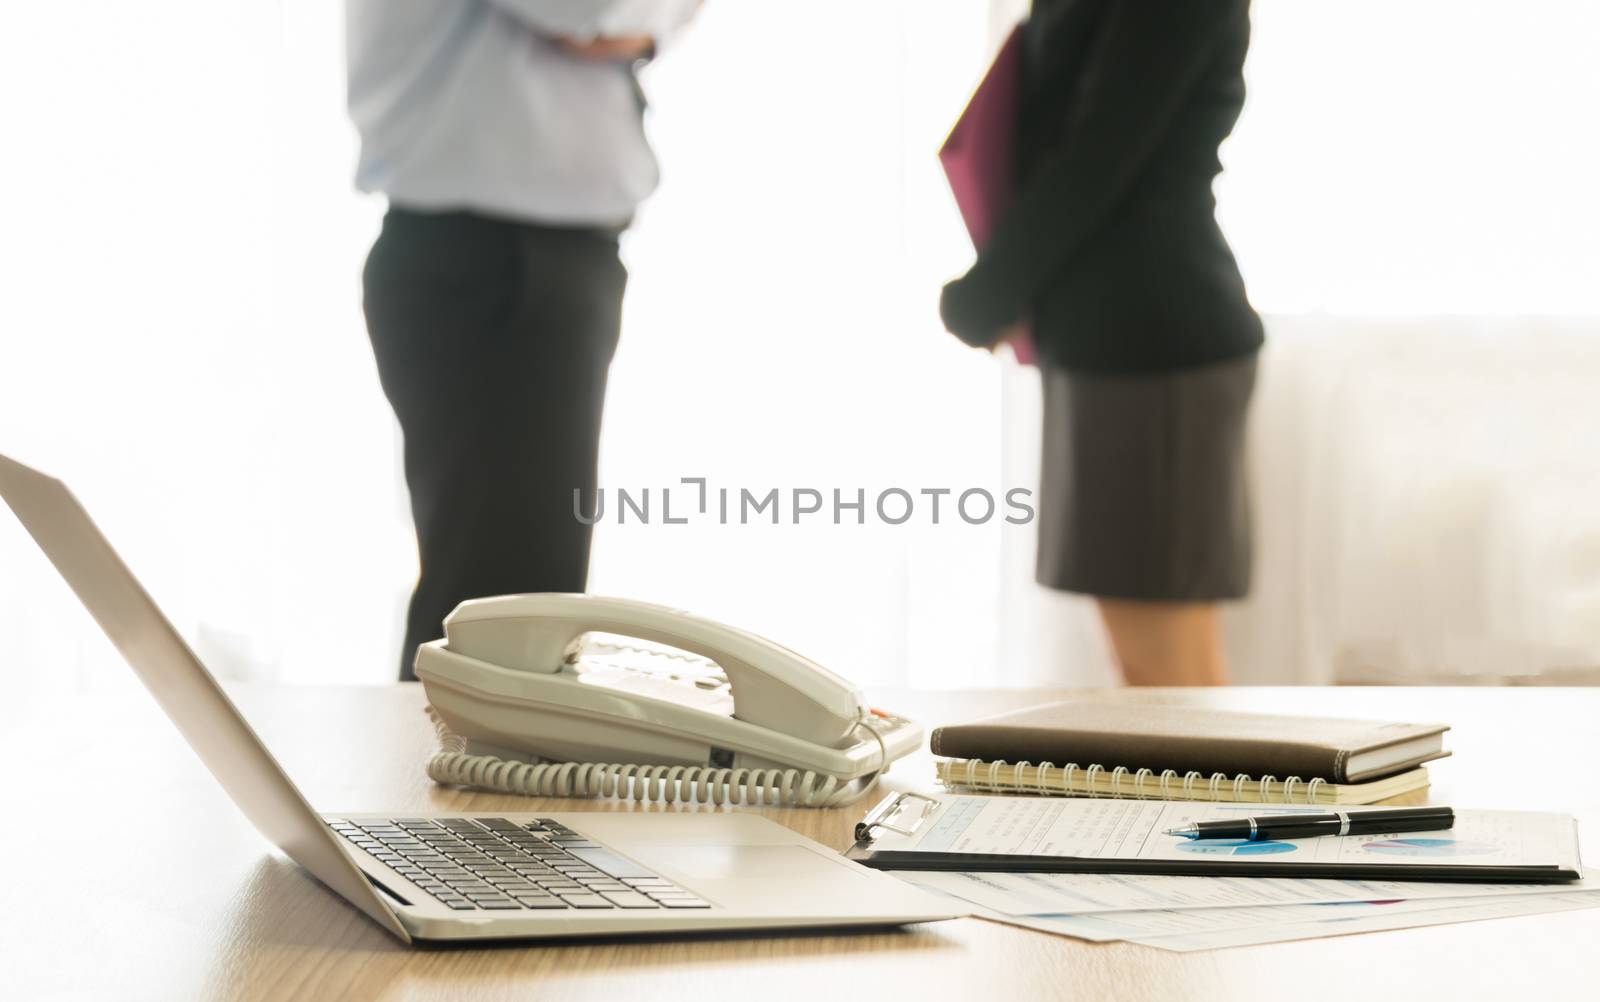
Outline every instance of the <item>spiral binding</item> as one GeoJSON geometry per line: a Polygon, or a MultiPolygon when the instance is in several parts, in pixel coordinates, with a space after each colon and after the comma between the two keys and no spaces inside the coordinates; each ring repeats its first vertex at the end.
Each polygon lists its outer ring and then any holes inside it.
{"type": "MultiPolygon", "coordinates": [[[[1011,766],[1006,760],[969,759],[947,763],[940,778],[941,784],[989,792],[1029,791],[1041,794],[1080,793],[1091,798],[1102,796],[1096,785],[1097,778],[1107,773],[1105,767],[1097,763],[1084,766],[1071,762],[1059,767],[1051,762],[1032,763],[1024,760],[1011,766]],[[996,770],[1010,765],[1012,775],[1004,781],[996,779],[996,770]],[[1074,776],[1083,772],[1081,789],[1073,784],[1074,776]],[[1033,773],[1031,781],[1026,778],[1029,769],[1033,773]]],[[[1230,799],[1235,802],[1244,801],[1247,786],[1255,784],[1257,802],[1268,802],[1269,790],[1278,781],[1276,775],[1266,774],[1257,779],[1247,774],[1232,776],[1216,771],[1209,778],[1196,771],[1189,771],[1182,776],[1181,791],[1174,797],[1172,783],[1180,778],[1176,770],[1164,769],[1158,774],[1148,768],[1129,769],[1123,765],[1110,770],[1110,798],[1205,800],[1218,801],[1223,799],[1223,784],[1231,782],[1230,799]],[[1125,791],[1122,786],[1131,772],[1131,791],[1125,791]],[[1205,783],[1204,794],[1196,793],[1196,782],[1205,783]],[[1154,793],[1146,790],[1149,783],[1157,784],[1154,793]]],[[[1296,787],[1303,787],[1301,802],[1315,805],[1320,787],[1327,785],[1325,780],[1316,777],[1308,781],[1295,774],[1282,780],[1282,803],[1292,803],[1296,787]]]]}
{"type": "MultiPolygon", "coordinates": [[[[758,769],[606,763],[549,762],[529,763],[466,753],[466,744],[431,707],[427,707],[442,748],[430,758],[425,771],[435,783],[470,787],[493,792],[543,797],[614,797],[641,802],[780,805],[816,808],[844,806],[859,799],[872,788],[881,770],[842,784],[837,777],[794,769],[758,769]]],[[[864,720],[861,724],[877,738],[886,764],[888,751],[879,732],[864,720]]]]}

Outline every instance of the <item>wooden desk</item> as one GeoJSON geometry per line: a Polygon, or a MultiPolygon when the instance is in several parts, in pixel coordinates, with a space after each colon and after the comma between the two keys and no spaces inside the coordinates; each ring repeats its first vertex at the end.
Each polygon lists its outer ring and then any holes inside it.
{"type": "MultiPolygon", "coordinates": [[[[1384,999],[1593,998],[1600,996],[1600,909],[1193,954],[1175,954],[1129,944],[1096,945],[970,919],[895,931],[457,948],[403,947],[267,846],[238,814],[150,700],[130,679],[127,687],[30,709],[3,730],[9,802],[0,836],[7,864],[0,941],[0,992],[17,999],[379,998],[390,999],[794,999],[933,1000],[1324,998],[1345,1002],[1384,999]]],[[[1600,786],[1593,781],[1600,689],[1282,689],[1102,691],[1076,696],[1449,721],[1454,758],[1435,764],[1432,800],[1454,804],[1574,810],[1600,833],[1600,786]]],[[[324,810],[621,810],[629,807],[606,801],[531,801],[436,788],[423,775],[422,762],[434,745],[418,686],[385,688],[235,687],[236,700],[314,803],[324,810]]],[[[971,717],[1074,694],[1063,692],[881,693],[883,704],[930,721],[971,717]]],[[[831,811],[770,810],[775,819],[836,848],[844,846],[861,807],[831,811]]],[[[891,786],[930,790],[931,764],[925,756],[896,765],[891,786]]]]}

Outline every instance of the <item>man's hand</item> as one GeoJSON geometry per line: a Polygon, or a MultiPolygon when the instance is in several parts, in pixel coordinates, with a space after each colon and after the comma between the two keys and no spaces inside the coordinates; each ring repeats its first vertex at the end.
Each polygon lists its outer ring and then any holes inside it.
{"type": "Polygon", "coordinates": [[[561,37],[554,40],[568,53],[581,58],[599,61],[628,61],[649,58],[654,49],[654,41],[652,37],[640,34],[608,37],[599,37],[586,41],[579,41],[571,38],[561,37]]]}

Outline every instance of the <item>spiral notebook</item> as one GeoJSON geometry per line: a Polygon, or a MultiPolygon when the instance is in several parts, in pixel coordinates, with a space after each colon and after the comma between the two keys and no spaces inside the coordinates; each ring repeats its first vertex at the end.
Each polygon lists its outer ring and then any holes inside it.
{"type": "Polygon", "coordinates": [[[938,761],[937,780],[947,789],[979,792],[1024,793],[1038,795],[1112,797],[1168,800],[1255,803],[1271,802],[1340,805],[1372,804],[1429,787],[1428,771],[1421,767],[1360,784],[1333,784],[1318,778],[1259,776],[1191,771],[1181,775],[1174,770],[1129,769],[1123,765],[1115,767],[1018,763],[965,759],[938,761]]]}
{"type": "Polygon", "coordinates": [[[1367,804],[1427,787],[1429,780],[1422,763],[1448,755],[1442,746],[1447,725],[1245,713],[1156,704],[1082,701],[1050,704],[967,724],[936,728],[929,739],[932,752],[946,758],[937,765],[939,781],[948,788],[982,791],[1194,801],[1367,804]]]}

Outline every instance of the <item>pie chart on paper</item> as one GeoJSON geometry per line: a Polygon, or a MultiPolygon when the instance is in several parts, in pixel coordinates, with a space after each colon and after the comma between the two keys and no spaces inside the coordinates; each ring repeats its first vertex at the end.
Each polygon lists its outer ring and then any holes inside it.
{"type": "Polygon", "coordinates": [[[1264,840],[1224,839],[1199,839],[1180,844],[1175,847],[1180,851],[1204,855],[1253,856],[1270,855],[1297,851],[1297,846],[1287,842],[1264,840]]]}
{"type": "Polygon", "coordinates": [[[1421,857],[1452,857],[1493,855],[1501,851],[1501,847],[1489,843],[1466,841],[1447,838],[1398,838],[1366,842],[1362,849],[1381,855],[1421,857]]]}

